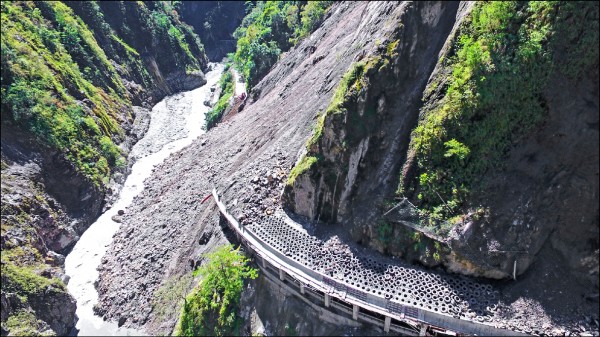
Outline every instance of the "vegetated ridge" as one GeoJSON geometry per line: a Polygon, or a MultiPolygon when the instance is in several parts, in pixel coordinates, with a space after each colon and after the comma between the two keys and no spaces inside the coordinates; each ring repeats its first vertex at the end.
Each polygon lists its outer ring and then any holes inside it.
{"type": "Polygon", "coordinates": [[[75,301],[64,288],[64,256],[83,232],[97,217],[105,204],[105,198],[116,194],[128,168],[127,155],[133,143],[143,135],[148,121],[148,108],[167,94],[194,88],[205,83],[203,72],[208,64],[202,44],[191,28],[183,23],[168,2],[40,2],[20,1],[1,3],[2,41],[2,115],[2,226],[1,230],[2,266],[2,334],[67,334],[75,323],[75,301]]]}

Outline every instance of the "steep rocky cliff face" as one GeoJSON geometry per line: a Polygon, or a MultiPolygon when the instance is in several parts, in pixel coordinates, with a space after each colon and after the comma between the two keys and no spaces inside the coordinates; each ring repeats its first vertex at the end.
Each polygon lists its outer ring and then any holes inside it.
{"type": "Polygon", "coordinates": [[[398,29],[380,42],[379,50],[349,68],[328,108],[324,110],[302,157],[291,172],[283,197],[284,204],[293,211],[322,222],[340,223],[355,239],[380,251],[405,257],[431,266],[440,265],[459,273],[496,278],[506,278],[525,273],[533,262],[549,260],[557,250],[564,258],[563,267],[588,286],[586,293],[597,293],[598,285],[598,5],[556,3],[436,4],[414,4],[398,29]]]}
{"type": "Polygon", "coordinates": [[[395,192],[399,163],[405,155],[411,130],[418,118],[421,94],[434,67],[439,53],[451,30],[457,15],[461,15],[465,8],[458,12],[458,3],[424,3],[409,6],[395,31],[379,41],[376,53],[355,61],[339,84],[329,107],[321,112],[313,137],[308,142],[306,155],[292,172],[290,181],[284,193],[285,204],[294,212],[325,222],[338,222],[347,223],[358,237],[362,236],[376,213],[380,211],[375,200],[381,201],[395,192]]]}
{"type": "Polygon", "coordinates": [[[235,52],[235,41],[231,35],[240,24],[245,14],[245,4],[241,1],[182,1],[179,7],[181,17],[184,21],[192,26],[200,38],[205,48],[207,57],[212,61],[219,61],[229,53],[235,52]]]}
{"type": "Polygon", "coordinates": [[[208,64],[202,45],[190,27],[182,23],[167,3],[143,2],[75,2],[2,2],[2,113],[1,117],[2,191],[2,334],[68,333],[75,321],[75,301],[65,290],[63,271],[64,256],[83,232],[97,217],[105,204],[105,199],[115,192],[127,169],[127,155],[132,145],[143,133],[147,111],[133,105],[143,105],[147,108],[167,94],[196,87],[205,83],[203,72],[208,64]]]}

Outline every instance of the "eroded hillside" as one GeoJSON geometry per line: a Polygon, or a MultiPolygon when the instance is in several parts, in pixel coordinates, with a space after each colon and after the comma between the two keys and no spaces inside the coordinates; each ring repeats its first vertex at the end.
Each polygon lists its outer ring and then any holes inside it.
{"type": "Polygon", "coordinates": [[[2,334],[69,333],[75,322],[75,302],[64,286],[64,256],[83,232],[97,217],[105,204],[105,198],[117,193],[128,166],[126,158],[131,146],[145,131],[149,111],[134,106],[143,104],[146,108],[166,95],[181,90],[188,90],[203,84],[207,60],[201,43],[190,27],[183,24],[167,3],[99,2],[2,2],[2,242],[2,334]]]}
{"type": "MultiPolygon", "coordinates": [[[[284,55],[264,79],[255,86],[256,96],[242,111],[203,135],[188,148],[179,152],[157,168],[147,185],[152,187],[141,193],[124,215],[122,226],[102,265],[99,286],[100,300],[99,313],[111,320],[122,320],[125,326],[145,326],[151,332],[167,333],[172,330],[178,317],[179,310],[167,310],[167,314],[161,316],[144,307],[159,299],[155,295],[158,289],[190,273],[194,266],[202,261],[201,254],[226,240],[218,220],[218,212],[213,203],[199,203],[216,185],[231,201],[236,200],[235,215],[261,213],[279,202],[279,192],[284,184],[278,180],[271,180],[276,189],[267,189],[267,175],[279,169],[287,171],[292,167],[310,134],[319,110],[326,109],[337,84],[352,62],[374,52],[378,47],[374,41],[385,41],[397,28],[401,17],[416,7],[419,11],[447,14],[447,20],[454,20],[457,5],[447,4],[402,4],[382,2],[348,2],[332,5],[322,25],[314,33],[284,55]],[[256,190],[253,181],[265,186],[256,190]]],[[[285,333],[285,323],[263,315],[262,320],[269,320],[274,333],[285,333]]],[[[308,325],[302,333],[310,334],[314,325],[308,325]]],[[[190,288],[194,283],[190,277],[187,282],[190,288]]],[[[265,312],[264,308],[257,308],[258,312],[265,312]]],[[[176,303],[165,304],[176,307],[176,303]]]]}

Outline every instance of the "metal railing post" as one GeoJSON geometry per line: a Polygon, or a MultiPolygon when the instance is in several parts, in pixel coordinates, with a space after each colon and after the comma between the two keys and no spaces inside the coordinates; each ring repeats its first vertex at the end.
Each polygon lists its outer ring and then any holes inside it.
{"type": "Polygon", "coordinates": [[[285,271],[281,268],[279,268],[279,277],[281,281],[284,281],[285,279],[285,271]]]}

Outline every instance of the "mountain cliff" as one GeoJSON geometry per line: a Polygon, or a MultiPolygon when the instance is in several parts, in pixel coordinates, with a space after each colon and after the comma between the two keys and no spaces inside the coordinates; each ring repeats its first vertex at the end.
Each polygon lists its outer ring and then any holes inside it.
{"type": "Polygon", "coordinates": [[[511,278],[525,273],[534,261],[547,259],[541,248],[559,251],[568,263],[570,273],[593,286],[598,287],[598,47],[598,5],[582,3],[497,3],[475,3],[453,27],[431,29],[426,20],[414,22],[409,13],[397,31],[381,44],[378,53],[353,64],[339,84],[329,106],[319,114],[319,120],[306,146],[306,154],[291,172],[283,197],[285,205],[295,212],[323,222],[339,223],[357,240],[382,252],[400,256],[431,266],[442,265],[452,271],[491,278],[511,278]]]}
{"type": "Polygon", "coordinates": [[[74,323],[75,300],[66,292],[63,281],[68,281],[63,274],[64,256],[87,227],[95,220],[105,203],[105,198],[115,192],[127,171],[127,154],[132,145],[143,133],[148,113],[141,106],[149,107],[166,95],[178,91],[191,89],[205,83],[203,72],[208,63],[202,44],[191,28],[180,21],[178,16],[166,2],[25,2],[2,2],[2,112],[1,116],[2,140],[2,334],[68,333],[74,323]]]}

